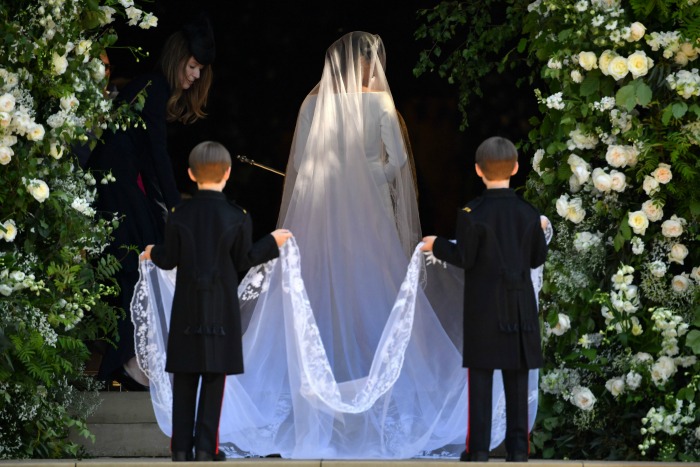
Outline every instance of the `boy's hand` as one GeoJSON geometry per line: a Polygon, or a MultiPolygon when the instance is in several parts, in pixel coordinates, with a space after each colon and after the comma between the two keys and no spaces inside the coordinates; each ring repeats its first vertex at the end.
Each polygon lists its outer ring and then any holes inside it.
{"type": "Polygon", "coordinates": [[[151,255],[150,254],[152,249],[154,245],[150,244],[152,245],[147,245],[145,249],[141,254],[139,257],[140,260],[149,260],[151,259],[151,255]]]}
{"type": "Polygon", "coordinates": [[[436,238],[436,236],[427,236],[422,239],[424,243],[421,247],[421,251],[432,251],[433,249],[433,245],[436,238]]]}
{"type": "Polygon", "coordinates": [[[544,231],[546,232],[549,225],[549,221],[547,217],[543,216],[540,216],[541,222],[541,226],[543,230],[544,231]]]}
{"type": "Polygon", "coordinates": [[[285,229],[278,229],[272,232],[271,233],[271,234],[274,238],[276,242],[278,247],[281,247],[287,240],[293,236],[291,232],[289,230],[285,229]]]}

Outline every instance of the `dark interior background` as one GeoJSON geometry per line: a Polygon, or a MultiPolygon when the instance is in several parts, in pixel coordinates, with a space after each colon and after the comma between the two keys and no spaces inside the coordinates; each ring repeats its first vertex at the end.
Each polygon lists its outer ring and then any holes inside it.
{"type": "MultiPolygon", "coordinates": [[[[234,157],[233,175],[226,189],[227,194],[252,213],[257,237],[275,228],[284,180],[281,176],[235,160],[236,155],[240,154],[284,172],[299,107],[305,96],[320,78],[326,48],[346,32],[361,30],[379,34],[383,39],[387,53],[387,75],[396,106],[406,120],[417,168],[421,221],[424,234],[453,235],[456,210],[484,188],[473,169],[474,152],[479,143],[489,136],[500,135],[518,141],[526,139],[528,128],[527,119],[537,111],[532,91],[516,88],[514,76],[490,75],[483,84],[484,98],[472,100],[469,127],[463,133],[459,129],[461,118],[456,106],[457,88],[434,74],[413,77],[413,70],[421,50],[432,45],[414,40],[414,33],[420,23],[416,10],[434,7],[435,1],[404,0],[395,2],[380,1],[349,8],[347,3],[309,1],[285,2],[252,0],[214,1],[154,0],[140,5],[158,17],[158,28],[146,30],[117,23],[118,46],[140,47],[150,55],[137,60],[126,48],[108,49],[113,79],[122,81],[153,68],[165,38],[201,10],[207,10],[213,21],[217,51],[214,67],[214,81],[209,100],[207,118],[191,125],[173,124],[170,129],[168,146],[181,192],[190,192],[195,188],[186,175],[187,157],[192,147],[204,140],[215,140],[224,144],[234,157]]],[[[513,188],[523,186],[530,154],[521,154],[521,170],[512,183],[513,188]]]]}

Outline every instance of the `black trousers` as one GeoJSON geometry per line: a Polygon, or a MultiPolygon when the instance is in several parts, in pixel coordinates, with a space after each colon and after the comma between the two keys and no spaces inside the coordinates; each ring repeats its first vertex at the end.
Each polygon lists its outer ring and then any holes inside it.
{"type": "Polygon", "coordinates": [[[203,374],[193,373],[173,373],[173,399],[171,451],[176,452],[184,452],[191,453],[193,448],[198,452],[204,452],[212,454],[218,453],[218,432],[226,378],[226,374],[207,373],[203,374]],[[201,388],[198,400],[196,395],[201,378],[201,388]]]}
{"type": "MultiPolygon", "coordinates": [[[[493,369],[470,369],[468,371],[468,395],[469,401],[466,452],[470,453],[490,451],[492,411],[492,403],[493,369]]],[[[528,369],[519,369],[515,370],[502,370],[504,388],[506,404],[506,450],[508,454],[523,453],[529,453],[528,410],[528,369]]]]}

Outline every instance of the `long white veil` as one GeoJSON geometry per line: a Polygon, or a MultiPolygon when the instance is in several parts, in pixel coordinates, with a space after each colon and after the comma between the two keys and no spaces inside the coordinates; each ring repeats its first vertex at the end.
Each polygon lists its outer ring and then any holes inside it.
{"type": "MultiPolygon", "coordinates": [[[[238,288],[245,331],[243,338],[245,374],[228,377],[220,426],[221,448],[231,457],[279,454],[286,458],[408,458],[420,456],[457,457],[464,448],[467,416],[466,370],[462,369],[461,336],[451,331],[461,329],[462,272],[428,261],[415,248],[421,237],[414,186],[398,119],[384,71],[386,62],[380,37],[356,31],[341,38],[328,49],[321,81],[306,98],[300,110],[287,170],[279,224],[296,235],[281,250],[280,258],[250,270],[238,288]]],[[[170,377],[162,371],[172,278],[145,261],[132,305],[139,361],[151,380],[151,395],[161,429],[169,435],[171,402],[170,377]]],[[[494,385],[492,448],[504,440],[505,408],[499,374],[494,385]]],[[[531,379],[531,425],[537,406],[536,371],[531,379]]]]}

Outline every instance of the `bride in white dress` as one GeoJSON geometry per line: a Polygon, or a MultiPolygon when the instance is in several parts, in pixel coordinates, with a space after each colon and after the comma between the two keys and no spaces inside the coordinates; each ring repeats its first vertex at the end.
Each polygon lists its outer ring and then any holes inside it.
{"type": "MultiPolygon", "coordinates": [[[[238,288],[245,331],[243,339],[245,374],[228,377],[220,430],[221,447],[229,457],[279,454],[286,458],[409,458],[419,456],[457,457],[464,448],[467,415],[466,372],[461,366],[460,337],[446,333],[461,328],[461,293],[458,282],[460,275],[433,263],[426,265],[422,255],[414,250],[421,238],[414,182],[396,111],[385,74],[386,56],[380,37],[364,32],[351,32],[332,44],[327,51],[321,80],[302,103],[289,159],[278,225],[291,230],[296,237],[283,248],[280,259],[251,270],[238,288]],[[439,293],[439,311],[434,309],[427,297],[439,293]]],[[[133,300],[140,362],[151,379],[151,394],[161,429],[169,434],[169,377],[159,369],[160,327],[167,327],[168,279],[150,265],[142,265],[143,278],[133,300]]],[[[503,400],[500,385],[494,384],[493,448],[503,440],[503,400]]]]}

